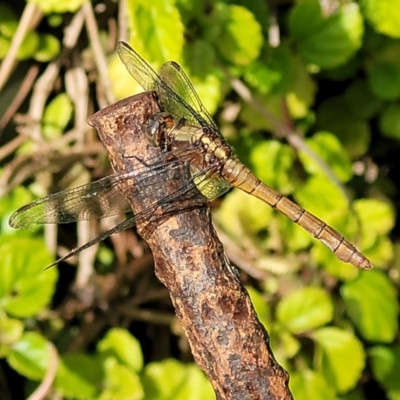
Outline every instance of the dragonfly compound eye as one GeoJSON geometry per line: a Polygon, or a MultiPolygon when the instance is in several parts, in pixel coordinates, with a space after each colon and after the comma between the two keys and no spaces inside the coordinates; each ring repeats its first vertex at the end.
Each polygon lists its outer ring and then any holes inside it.
{"type": "Polygon", "coordinates": [[[146,138],[152,146],[156,147],[160,145],[161,139],[161,132],[163,128],[160,123],[160,119],[156,119],[152,120],[149,120],[148,125],[145,131],[145,134],[146,138]]]}

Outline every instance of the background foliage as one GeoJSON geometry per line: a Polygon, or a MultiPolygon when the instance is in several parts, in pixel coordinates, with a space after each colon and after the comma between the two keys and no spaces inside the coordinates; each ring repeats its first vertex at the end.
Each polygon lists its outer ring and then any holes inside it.
{"type": "Polygon", "coordinates": [[[215,212],[215,220],[229,257],[239,267],[261,321],[271,334],[274,354],[291,375],[290,387],[296,399],[400,399],[399,288],[398,236],[400,109],[400,4],[399,0],[205,1],[154,1],[128,0],[124,3],[33,0],[29,3],[0,1],[0,95],[1,225],[0,248],[0,398],[24,398],[45,388],[65,398],[110,399],[212,399],[212,389],[198,368],[192,364],[185,337],[176,323],[166,290],[155,280],[147,247],[132,231],[101,244],[98,252],[86,252],[73,261],[75,267],[60,265],[58,269],[43,270],[52,260],[48,247],[61,254],[108,225],[104,220],[100,225],[78,224],[77,237],[73,228],[61,228],[57,238],[54,228],[45,227],[46,248],[41,227],[36,232],[14,231],[7,226],[11,212],[37,197],[96,179],[110,173],[101,145],[85,124],[86,117],[99,108],[139,90],[114,52],[117,37],[125,38],[156,69],[169,58],[182,64],[205,104],[240,157],[267,184],[289,196],[339,230],[366,254],[377,268],[366,273],[337,260],[330,251],[292,223],[253,198],[235,190],[227,194],[215,212]],[[5,73],[9,58],[16,67],[5,73]],[[15,378],[21,385],[8,384],[15,378]]]}

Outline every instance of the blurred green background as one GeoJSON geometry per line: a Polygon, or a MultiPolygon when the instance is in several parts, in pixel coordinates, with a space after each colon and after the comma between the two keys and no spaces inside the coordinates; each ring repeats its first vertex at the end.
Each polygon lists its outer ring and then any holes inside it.
{"type": "Polygon", "coordinates": [[[114,51],[117,40],[124,39],[157,70],[167,59],[179,62],[190,77],[202,101],[241,160],[253,170],[259,178],[339,230],[371,260],[376,269],[364,272],[339,261],[328,249],[290,221],[248,195],[232,189],[214,208],[214,221],[229,258],[238,268],[261,320],[270,333],[273,353],[290,374],[290,387],[296,400],[322,400],[400,399],[399,288],[399,225],[398,220],[400,173],[400,0],[279,0],[219,1],[185,0],[143,1],[22,0],[12,3],[0,0],[0,289],[0,399],[23,399],[42,391],[50,398],[81,399],[214,399],[210,384],[192,360],[185,336],[176,321],[166,289],[154,278],[151,253],[134,231],[124,232],[50,270],[43,269],[59,256],[120,221],[116,219],[74,225],[38,227],[35,231],[14,231],[7,223],[14,210],[40,197],[98,179],[112,173],[96,133],[85,124],[89,115],[115,101],[141,91],[114,51]]]}

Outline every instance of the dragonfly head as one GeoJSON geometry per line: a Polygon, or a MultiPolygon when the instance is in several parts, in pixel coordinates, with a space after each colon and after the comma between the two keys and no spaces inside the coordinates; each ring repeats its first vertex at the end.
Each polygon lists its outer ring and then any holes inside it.
{"type": "Polygon", "coordinates": [[[171,130],[175,128],[175,122],[172,116],[165,112],[156,114],[153,118],[149,120],[145,133],[146,138],[152,146],[157,147],[162,147],[166,143],[166,139],[168,134],[171,130]]]}

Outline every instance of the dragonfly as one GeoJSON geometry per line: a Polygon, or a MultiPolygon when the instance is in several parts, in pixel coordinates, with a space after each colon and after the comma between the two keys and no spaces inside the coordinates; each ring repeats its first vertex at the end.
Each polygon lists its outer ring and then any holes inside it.
{"type": "MultiPolygon", "coordinates": [[[[220,196],[231,188],[235,187],[259,199],[286,216],[328,247],[339,259],[362,269],[372,269],[372,263],[336,230],[323,221],[259,180],[236,156],[231,146],[227,143],[213,119],[204,106],[188,77],[181,67],[174,61],[165,62],[157,74],[142,57],[126,43],[121,41],[117,45],[117,53],[130,74],[142,87],[146,92],[156,91],[159,103],[163,111],[149,119],[146,131],[146,138],[152,146],[159,147],[164,154],[173,154],[175,159],[190,164],[191,180],[182,183],[182,190],[172,197],[164,199],[166,203],[179,202],[181,196],[196,188],[208,202],[220,196]]],[[[132,172],[119,175],[112,175],[90,184],[57,193],[35,201],[16,211],[10,218],[10,225],[15,228],[30,228],[33,224],[56,223],[63,223],[107,217],[131,210],[126,198],[120,191],[120,185],[131,177],[132,172]]],[[[56,261],[55,264],[83,250],[114,233],[134,225],[138,219],[153,215],[153,208],[160,205],[156,203],[139,215],[134,216],[56,261]]],[[[160,168],[160,163],[156,164],[155,169],[160,168]]]]}

